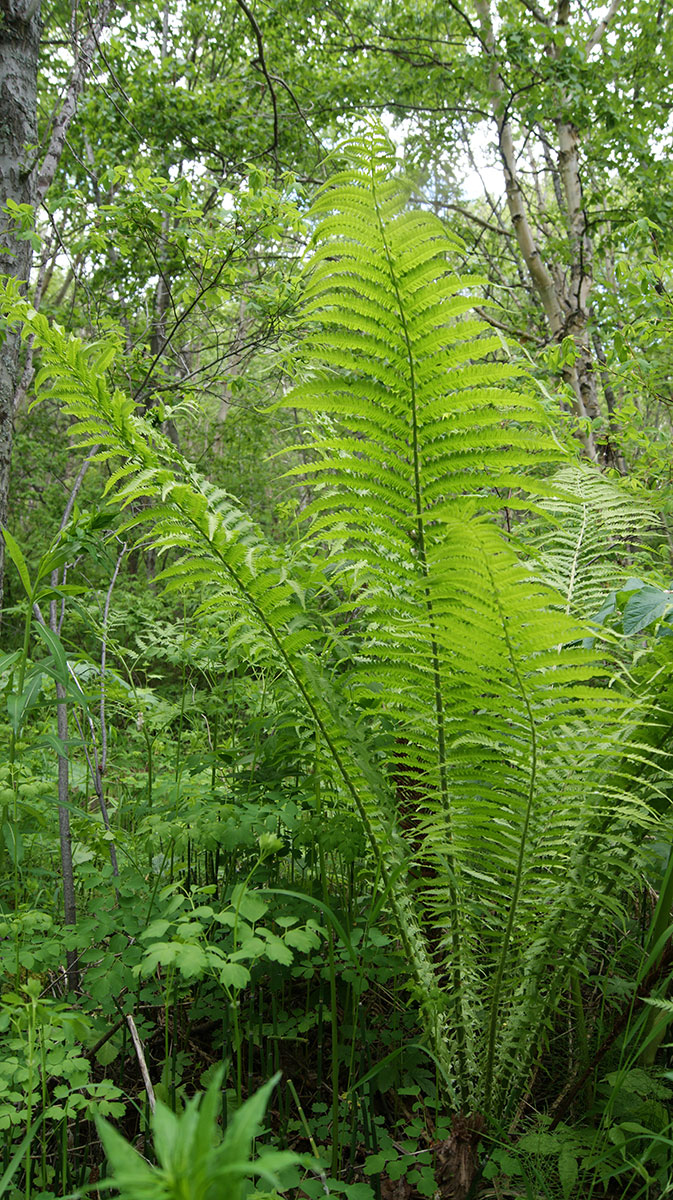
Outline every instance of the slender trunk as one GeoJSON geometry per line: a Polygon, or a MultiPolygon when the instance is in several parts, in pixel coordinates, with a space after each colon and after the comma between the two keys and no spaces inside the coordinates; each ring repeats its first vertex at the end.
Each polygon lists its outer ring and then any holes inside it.
{"type": "MultiPolygon", "coordinates": [[[[488,58],[492,114],[497,127],[499,149],[504,175],[507,203],[518,245],[531,279],[540,298],[551,331],[555,339],[561,341],[569,332],[569,308],[555,281],[554,274],[542,257],[528,214],[527,202],[520,182],[512,127],[509,117],[509,107],[498,58],[489,0],[475,0],[475,7],[480,21],[482,45],[488,58]]],[[[564,377],[572,391],[576,415],[581,419],[596,416],[591,403],[592,391],[586,359],[579,345],[576,362],[564,366],[564,377]],[[587,407],[589,401],[591,412],[587,407]]],[[[595,462],[599,458],[592,432],[583,428],[579,435],[588,457],[595,462]]]]}
{"type": "MultiPolygon", "coordinates": [[[[30,159],[37,140],[37,74],[41,29],[40,0],[0,0],[0,274],[15,278],[23,288],[28,283],[32,257],[31,241],[25,234],[30,232],[36,195],[36,185],[30,159]],[[22,221],[3,211],[8,202],[23,206],[22,221]]],[[[13,435],[14,398],[22,373],[20,334],[5,330],[0,347],[0,525],[6,525],[13,435]]],[[[0,611],[2,606],[4,578],[4,544],[0,538],[0,611]]]]}
{"type": "MultiPolygon", "coordinates": [[[[35,208],[42,203],[55,175],[73,117],[102,32],[108,22],[117,0],[101,0],[86,35],[78,46],[73,46],[75,60],[61,104],[52,127],[46,152],[40,162],[34,161],[37,138],[37,77],[41,30],[41,0],[0,0],[0,273],[15,278],[24,288],[29,281],[32,259],[31,233],[35,208]],[[8,200],[24,206],[21,225],[1,210],[8,200]]],[[[21,345],[19,333],[5,332],[0,351],[0,526],[6,525],[16,396],[22,385],[21,345]]],[[[4,588],[4,545],[0,539],[0,614],[4,588]]]]}

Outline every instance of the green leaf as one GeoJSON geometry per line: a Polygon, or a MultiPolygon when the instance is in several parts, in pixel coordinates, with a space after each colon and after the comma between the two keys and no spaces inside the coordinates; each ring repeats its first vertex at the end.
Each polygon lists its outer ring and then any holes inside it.
{"type": "Polygon", "coordinates": [[[176,951],[174,961],[179,972],[186,979],[193,979],[202,977],[208,969],[208,958],[203,946],[197,943],[174,943],[176,951]]]}
{"type": "Polygon", "coordinates": [[[23,842],[20,832],[15,825],[5,822],[3,825],[3,838],[12,862],[16,867],[22,862],[24,853],[23,842]]]}
{"type": "Polygon", "coordinates": [[[279,937],[268,930],[265,929],[260,931],[263,935],[266,944],[263,950],[264,956],[270,960],[277,962],[283,965],[290,965],[293,961],[294,956],[291,949],[279,937]]]}
{"type": "MultiPolygon", "coordinates": [[[[54,732],[48,731],[41,736],[34,744],[36,748],[43,747],[47,747],[55,751],[58,756],[67,759],[68,757],[68,745],[60,738],[54,732]]],[[[81,808],[76,807],[75,811],[81,816],[81,808]]]]}
{"type": "Polygon", "coordinates": [[[226,987],[231,987],[238,991],[243,989],[249,984],[251,976],[249,971],[245,967],[238,963],[226,963],[220,970],[219,978],[221,983],[226,987]]]}
{"type": "Polygon", "coordinates": [[[241,1106],[230,1121],[225,1132],[222,1142],[213,1155],[218,1171],[224,1166],[228,1166],[249,1160],[252,1141],[261,1131],[262,1123],[271,1094],[280,1078],[280,1073],[276,1073],[269,1082],[262,1087],[241,1106]]]}
{"type": "Polygon", "coordinates": [[[170,1168],[173,1162],[177,1143],[184,1134],[184,1120],[180,1118],[165,1105],[157,1099],[156,1108],[152,1120],[152,1125],[155,1151],[160,1164],[166,1169],[170,1168]]]}
{"type": "Polygon", "coordinates": [[[68,682],[68,671],[66,654],[60,639],[51,629],[37,621],[35,627],[39,635],[45,643],[53,658],[56,669],[55,674],[57,679],[66,686],[68,682]]]}
{"type": "Polygon", "coordinates": [[[149,940],[163,937],[172,924],[172,922],[161,918],[154,921],[141,932],[139,936],[143,940],[149,940]]]}
{"type": "MultiPolygon", "coordinates": [[[[146,1162],[130,1144],[103,1117],[96,1117],[96,1127],[112,1172],[112,1178],[107,1185],[113,1184],[127,1200],[160,1200],[167,1193],[163,1186],[160,1174],[146,1162]]],[[[98,1185],[105,1186],[105,1182],[98,1185]]]]}
{"type": "Polygon", "coordinates": [[[16,567],[28,599],[32,601],[33,595],[33,590],[26,562],[19,546],[7,528],[3,528],[2,532],[7,550],[12,561],[16,567]]]}
{"type": "Polygon", "coordinates": [[[262,918],[267,911],[268,905],[258,894],[244,890],[241,896],[241,890],[244,889],[244,885],[240,885],[234,891],[232,898],[232,903],[234,908],[238,907],[239,914],[249,921],[254,922],[262,918]]]}
{"type": "Polygon", "coordinates": [[[42,688],[42,673],[39,668],[35,668],[28,675],[21,694],[11,693],[7,696],[7,707],[11,726],[18,737],[25,715],[36,702],[42,688]]]}
{"type": "Polygon", "coordinates": [[[578,1175],[578,1161],[574,1154],[568,1150],[564,1150],[560,1155],[558,1161],[559,1176],[565,1200],[569,1200],[575,1193],[575,1187],[578,1175]]]}
{"type": "Polygon", "coordinates": [[[25,1155],[38,1128],[44,1118],[44,1113],[30,1126],[24,1137],[12,1156],[6,1169],[0,1179],[0,1197],[5,1196],[9,1189],[15,1174],[20,1168],[25,1155]]]}
{"type": "Polygon", "coordinates": [[[630,597],[624,609],[623,616],[623,629],[625,634],[632,635],[639,633],[663,618],[673,609],[673,592],[646,585],[630,597]]]}
{"type": "Polygon", "coordinates": [[[22,652],[20,649],[12,652],[0,654],[0,672],[10,671],[22,656],[22,652]]]}
{"type": "Polygon", "coordinates": [[[155,944],[144,955],[140,965],[140,975],[145,976],[152,974],[159,965],[166,966],[173,965],[176,958],[178,944],[173,942],[169,943],[164,942],[155,944]]]}

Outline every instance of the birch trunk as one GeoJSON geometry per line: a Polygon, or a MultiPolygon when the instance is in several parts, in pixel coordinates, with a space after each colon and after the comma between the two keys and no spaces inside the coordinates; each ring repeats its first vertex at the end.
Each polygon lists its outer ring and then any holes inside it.
{"type": "MultiPolygon", "coordinates": [[[[33,210],[43,201],[55,175],[73,117],[102,32],[116,6],[116,0],[101,0],[85,36],[73,49],[75,59],[60,107],[51,129],[47,149],[41,161],[36,161],[37,125],[37,77],[41,30],[41,0],[0,0],[0,273],[16,278],[25,288],[29,280],[32,260],[32,248],[29,236],[20,237],[16,223],[1,211],[8,198],[33,210]]],[[[6,525],[16,394],[29,385],[31,370],[23,379],[20,336],[9,331],[0,347],[0,525],[6,525]]],[[[0,538],[0,615],[4,589],[4,544],[0,538]]],[[[33,220],[27,212],[25,234],[32,233],[33,220]]]]}
{"type": "MultiPolygon", "coordinates": [[[[37,75],[41,28],[40,0],[0,0],[0,273],[15,279],[24,287],[28,282],[32,258],[30,238],[20,236],[18,224],[3,210],[8,200],[34,208],[36,194],[36,185],[31,158],[35,153],[37,138],[37,75]]],[[[14,397],[22,375],[20,335],[14,331],[4,331],[0,348],[0,525],[6,526],[13,436],[14,397]]],[[[2,607],[4,576],[4,542],[0,538],[0,612],[2,607]]]]}
{"type": "MultiPolygon", "coordinates": [[[[545,263],[541,255],[518,174],[517,155],[509,112],[512,99],[507,94],[500,66],[491,10],[490,0],[474,0],[479,26],[481,44],[489,66],[491,110],[497,129],[499,151],[504,175],[507,203],[519,249],[543,307],[552,336],[558,342],[571,336],[575,347],[575,361],[562,369],[573,396],[577,418],[594,421],[601,417],[590,323],[590,295],[593,284],[593,247],[583,200],[578,132],[568,115],[567,97],[560,92],[555,122],[558,152],[557,165],[551,172],[557,201],[566,226],[568,242],[568,263],[545,263]]],[[[588,458],[604,464],[618,461],[619,455],[609,436],[598,445],[592,430],[579,433],[588,458]]],[[[585,53],[589,54],[598,43],[620,2],[613,0],[608,12],[585,45],[585,53]]],[[[569,0],[559,0],[555,27],[563,30],[569,19],[569,0]]],[[[551,20],[535,10],[538,20],[550,29],[546,53],[554,59],[558,54],[557,43],[551,38],[551,20]]]]}

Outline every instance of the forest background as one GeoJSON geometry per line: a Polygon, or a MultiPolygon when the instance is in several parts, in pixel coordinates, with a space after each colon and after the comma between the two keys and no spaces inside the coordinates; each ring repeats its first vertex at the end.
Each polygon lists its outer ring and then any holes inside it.
{"type": "Polygon", "coordinates": [[[0,21],[3,340],[0,352],[0,572],[3,710],[0,1128],[5,1191],[14,1196],[82,1194],[111,1174],[123,1196],[296,1195],[398,1200],[419,1196],[667,1196],[672,1172],[670,749],[672,721],[671,260],[672,17],[666,3],[482,0],[459,3],[225,3],[2,0],[0,21]]]}

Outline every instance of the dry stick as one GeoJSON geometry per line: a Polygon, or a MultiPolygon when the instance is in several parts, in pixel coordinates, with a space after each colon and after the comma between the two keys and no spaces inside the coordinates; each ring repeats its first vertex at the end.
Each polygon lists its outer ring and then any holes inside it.
{"type": "Polygon", "coordinates": [[[151,1112],[154,1114],[156,1107],[156,1099],[146,1062],[141,1041],[132,1014],[126,1014],[125,1019],[131,1035],[138,1060],[151,1112]]]}

